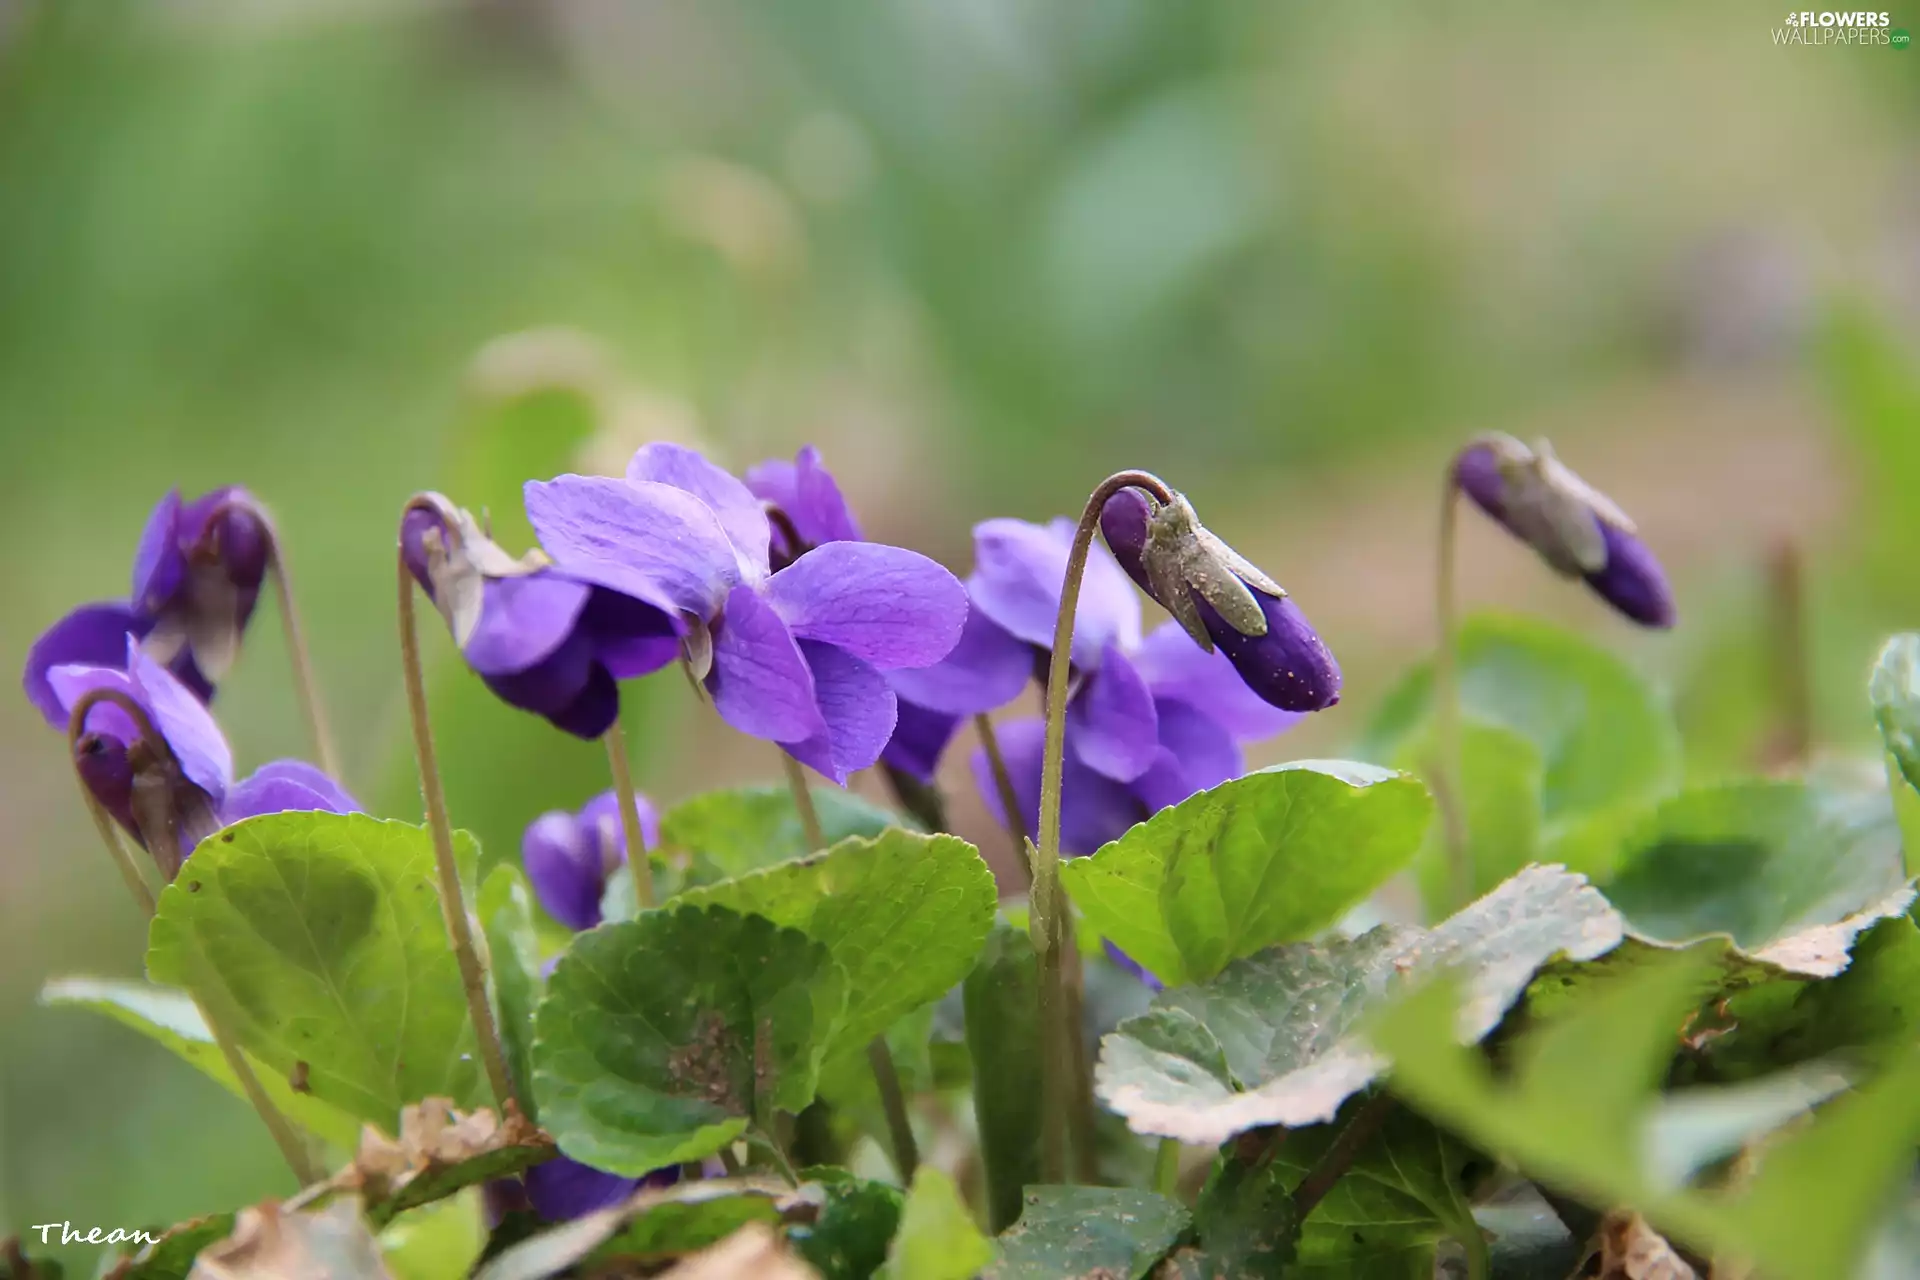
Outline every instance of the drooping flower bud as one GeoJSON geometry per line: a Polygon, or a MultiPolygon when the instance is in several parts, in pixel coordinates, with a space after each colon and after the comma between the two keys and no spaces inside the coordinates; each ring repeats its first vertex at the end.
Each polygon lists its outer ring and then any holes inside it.
{"type": "Polygon", "coordinates": [[[1174,493],[1172,502],[1162,503],[1138,488],[1125,488],[1108,500],[1101,513],[1102,535],[1132,580],[1172,615],[1203,650],[1224,652],[1249,688],[1270,704],[1291,711],[1318,711],[1338,702],[1342,675],[1333,655],[1281,586],[1204,527],[1184,495],[1174,493]]]}
{"type": "Polygon", "coordinates": [[[1648,627],[1669,628],[1676,619],[1672,594],[1661,566],[1639,537],[1633,523],[1617,505],[1559,461],[1544,438],[1531,447],[1510,436],[1492,432],[1470,443],[1455,459],[1452,469],[1455,485],[1489,515],[1532,548],[1560,576],[1580,578],[1623,615],[1648,627]]]}
{"type": "Polygon", "coordinates": [[[505,703],[544,716],[557,727],[582,738],[594,739],[605,733],[618,716],[618,679],[647,675],[677,658],[684,625],[673,608],[556,568],[537,549],[516,560],[491,540],[469,514],[437,494],[417,497],[402,517],[400,551],[409,571],[437,607],[468,664],[505,703]]]}
{"type": "Polygon", "coordinates": [[[207,680],[217,684],[232,666],[273,556],[273,533],[263,509],[245,489],[229,485],[184,504],[177,490],[169,492],[153,510],[137,548],[132,579],[132,606],[153,624],[143,646],[164,664],[185,655],[207,680]]]}

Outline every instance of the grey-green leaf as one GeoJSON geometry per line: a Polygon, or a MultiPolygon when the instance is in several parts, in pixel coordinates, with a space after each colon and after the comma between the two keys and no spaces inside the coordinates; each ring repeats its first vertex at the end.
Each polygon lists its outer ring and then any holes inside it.
{"type": "MultiPolygon", "coordinates": [[[[201,843],[174,882],[164,890],[151,928],[147,967],[155,980],[191,990],[251,1054],[284,1079],[303,1073],[313,1096],[391,1132],[403,1104],[441,1095],[466,1108],[489,1101],[474,1053],[474,1040],[457,966],[448,944],[435,890],[433,846],[425,829],[361,815],[305,812],[267,815],[238,824],[201,843]]],[[[470,840],[462,840],[468,866],[475,854],[470,840]]]]}
{"type": "Polygon", "coordinates": [[[1234,960],[1270,946],[1310,936],[1333,923],[1408,862],[1418,849],[1434,810],[1425,789],[1409,776],[1349,761],[1303,761],[1254,773],[1209,789],[1158,813],[1093,855],[1062,864],[1062,882],[1091,927],[1171,986],[1208,979],[1234,960]]]}
{"type": "Polygon", "coordinates": [[[1109,1275],[1119,1280],[1140,1280],[1173,1248],[1190,1225],[1190,1216],[1182,1205],[1150,1192],[1124,1188],[1081,1186],[1039,1186],[1028,1189],[1019,1221],[999,1237],[1000,1258],[987,1273],[988,1280],[1058,1280],[1062,1277],[1109,1275]]]}
{"type": "Polygon", "coordinates": [[[1903,910],[1911,899],[1890,807],[1883,792],[1855,794],[1801,781],[1753,780],[1685,791],[1664,802],[1627,838],[1626,851],[1605,890],[1636,936],[1657,944],[1682,945],[1713,935],[1726,935],[1747,957],[1791,973],[1825,977],[1844,969],[1854,936],[1874,922],[1903,910]]]}
{"type": "Polygon", "coordinates": [[[1261,1125],[1305,1126],[1330,1120],[1347,1098],[1376,1078],[1384,1064],[1361,1032],[1361,1024],[1387,1005],[1409,979],[1449,970],[1464,974],[1471,997],[1456,1033],[1468,1044],[1490,1032],[1542,964],[1556,956],[1590,960],[1619,944],[1620,917],[1584,879],[1557,868],[1531,867],[1431,931],[1384,925],[1356,938],[1279,947],[1237,962],[1208,983],[1164,992],[1152,1013],[1125,1022],[1102,1042],[1095,1087],[1101,1100],[1139,1133],[1210,1145],[1261,1125]]]}
{"type": "Polygon", "coordinates": [[[993,922],[996,894],[992,873],[973,846],[950,835],[929,836],[893,828],[872,839],[849,838],[829,850],[684,893],[675,902],[693,905],[711,904],[758,915],[800,931],[823,945],[848,976],[846,1016],[830,1051],[834,1055],[860,1049],[907,1013],[938,1000],[969,973],[993,922]]]}
{"type": "Polygon", "coordinates": [[[598,1168],[633,1175],[715,1153],[753,1125],[770,1125],[774,1109],[798,1111],[812,1099],[821,1058],[846,1004],[846,978],[825,947],[797,931],[718,907],[675,906],[581,934],[555,968],[536,1015],[535,1092],[543,1124],[569,1156],[598,1168]]]}

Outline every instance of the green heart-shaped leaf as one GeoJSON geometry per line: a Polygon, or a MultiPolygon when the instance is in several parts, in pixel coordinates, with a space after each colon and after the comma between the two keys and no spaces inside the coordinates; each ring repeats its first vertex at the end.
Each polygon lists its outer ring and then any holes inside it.
{"type": "Polygon", "coordinates": [[[1091,927],[1169,985],[1206,980],[1231,962],[1273,945],[1309,936],[1332,924],[1408,862],[1419,847],[1433,812],[1431,798],[1413,778],[1370,765],[1341,761],[1303,761],[1256,772],[1204,791],[1158,813],[1089,857],[1069,860],[1061,866],[1062,882],[1091,927]]]}
{"type": "Polygon", "coordinates": [[[776,1108],[797,1112],[812,1099],[821,1058],[846,1005],[846,975],[824,946],[793,929],[719,907],[673,906],[580,934],[555,968],[536,1015],[535,1088],[543,1125],[569,1156],[595,1167],[632,1176],[715,1153],[753,1125],[769,1126],[776,1108]]]}

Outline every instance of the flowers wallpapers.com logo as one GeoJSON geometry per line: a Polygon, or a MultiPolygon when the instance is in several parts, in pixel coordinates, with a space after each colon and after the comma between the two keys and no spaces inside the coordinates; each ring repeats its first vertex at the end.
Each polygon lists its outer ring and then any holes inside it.
{"type": "Polygon", "coordinates": [[[1785,16],[1784,23],[1771,31],[1775,45],[1851,47],[1879,46],[1906,49],[1911,40],[1905,29],[1892,29],[1890,13],[1883,11],[1790,11],[1785,16]]]}

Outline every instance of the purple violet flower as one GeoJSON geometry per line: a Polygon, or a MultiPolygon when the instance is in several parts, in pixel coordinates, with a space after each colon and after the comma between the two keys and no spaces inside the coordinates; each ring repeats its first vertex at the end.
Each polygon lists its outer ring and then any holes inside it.
{"type": "MultiPolygon", "coordinates": [[[[272,761],[242,781],[234,782],[231,751],[217,723],[198,697],[128,635],[123,637],[125,667],[62,665],[45,673],[65,723],[80,701],[95,690],[117,692],[143,710],[172,757],[163,761],[143,740],[139,726],[125,708],[110,700],[93,703],[74,746],[75,767],[101,806],[144,848],[157,824],[165,823],[183,858],[208,834],[249,817],[284,811],[360,812],[360,806],[332,779],[312,765],[293,760],[272,761]]],[[[178,868],[162,867],[169,880],[178,868]]]]}
{"type": "Polygon", "coordinates": [[[142,616],[153,620],[153,630],[144,639],[145,648],[164,663],[183,655],[211,682],[223,679],[238,653],[242,634],[252,615],[273,554],[273,535],[264,512],[246,489],[228,485],[184,504],[177,490],[169,492],[153,510],[136,550],[132,584],[132,603],[142,616]]]}
{"type": "MultiPolygon", "coordinates": [[[[601,901],[611,874],[628,860],[617,795],[610,790],[591,799],[576,813],[553,811],[536,818],[524,832],[522,850],[524,867],[540,904],[556,921],[577,932],[596,927],[602,920],[601,901]]],[[[643,842],[649,851],[659,843],[659,820],[653,805],[643,796],[636,796],[643,842]]]]}
{"type": "Polygon", "coordinates": [[[601,1171],[562,1155],[529,1168],[522,1176],[527,1205],[542,1219],[548,1222],[567,1221],[620,1203],[642,1188],[654,1189],[672,1186],[680,1180],[680,1166],[670,1166],[636,1178],[601,1171]]]}
{"type": "MultiPolygon", "coordinates": [[[[1069,856],[1088,854],[1160,809],[1238,775],[1244,767],[1239,744],[1272,736],[1294,725],[1304,713],[1277,709],[1255,693],[1223,651],[1205,652],[1172,620],[1142,638],[1139,599],[1116,559],[1097,544],[1090,549],[1073,633],[1072,669],[1077,686],[1068,702],[1063,776],[1061,850],[1069,856]]],[[[989,520],[976,528],[977,567],[970,584],[977,611],[1029,646],[1042,650],[1051,640],[1073,529],[1063,518],[1045,527],[1015,520],[989,520]]],[[[1026,832],[1037,831],[1044,723],[1033,717],[1001,724],[997,732],[1026,832]]],[[[1007,823],[984,751],[977,751],[972,763],[981,794],[996,817],[1007,823]]]]}
{"type": "Polygon", "coordinates": [[[852,772],[875,763],[894,731],[898,706],[886,672],[931,666],[954,649],[967,615],[966,593],[950,573],[921,554],[881,544],[840,540],[819,544],[776,572],[770,568],[771,526],[763,504],[745,484],[689,448],[655,443],[636,453],[623,479],[569,475],[526,485],[526,511],[556,567],[578,580],[643,599],[668,601],[686,622],[689,661],[723,719],[741,732],[775,742],[797,760],[843,785],[852,772]]]}
{"type": "MultiPolygon", "coordinates": [[[[940,759],[963,718],[994,710],[1012,701],[1031,678],[1035,669],[1033,651],[972,607],[957,642],[945,658],[927,667],[894,669],[884,673],[898,704],[895,728],[881,755],[881,762],[923,783],[932,783],[940,759]]],[[[829,540],[861,540],[860,527],[815,448],[807,446],[791,464],[776,459],[749,470],[746,484],[768,506],[775,567],[782,567],[829,540]]]]}
{"type": "Polygon", "coordinates": [[[1293,711],[1320,711],[1338,702],[1342,678],[1338,662],[1298,608],[1279,585],[1204,528],[1182,495],[1173,504],[1158,505],[1142,490],[1127,487],[1110,498],[1101,512],[1102,534],[1129,577],[1174,616],[1202,648],[1222,650],[1251,690],[1274,706],[1293,711]]]}
{"type": "Polygon", "coordinates": [[[66,728],[58,700],[46,677],[55,666],[76,665],[124,668],[127,635],[131,634],[203,702],[211,700],[215,684],[231,668],[272,558],[272,533],[263,510],[245,489],[228,485],[185,503],[176,489],[166,494],[151,512],[134,554],[130,600],[90,603],[73,610],[43,633],[29,651],[22,682],[29,700],[55,728],[66,728]]]}
{"type": "Polygon", "coordinates": [[[1661,565],[1638,536],[1632,521],[1609,499],[1557,460],[1545,439],[1532,448],[1512,437],[1494,432],[1471,443],[1454,459],[1453,482],[1491,517],[1529,546],[1559,575],[1579,578],[1628,619],[1652,628],[1670,628],[1677,618],[1671,590],[1661,565]]]}
{"type": "Polygon", "coordinates": [[[495,694],[510,705],[542,716],[559,728],[584,739],[600,738],[618,718],[618,680],[649,674],[678,657],[683,629],[671,608],[647,586],[609,587],[553,567],[539,551],[515,560],[485,535],[469,514],[436,495],[427,495],[408,508],[401,526],[402,555],[413,576],[441,612],[466,661],[495,694]]]}

